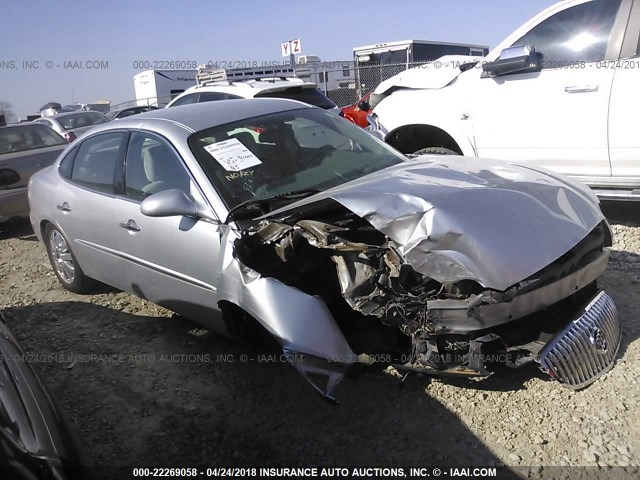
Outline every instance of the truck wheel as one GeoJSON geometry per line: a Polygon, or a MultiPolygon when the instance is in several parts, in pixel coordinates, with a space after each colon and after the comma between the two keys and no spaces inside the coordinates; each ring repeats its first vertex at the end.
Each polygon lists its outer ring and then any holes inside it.
{"type": "Polygon", "coordinates": [[[56,276],[63,287],[75,293],[89,293],[95,285],[95,281],[88,277],[84,274],[70,248],[66,239],[58,229],[52,224],[48,224],[45,229],[44,236],[45,243],[49,259],[56,276]]]}
{"type": "Polygon", "coordinates": [[[450,149],[443,147],[429,147],[425,148],[422,148],[412,154],[416,156],[430,154],[445,155],[460,155],[460,154],[450,149]]]}

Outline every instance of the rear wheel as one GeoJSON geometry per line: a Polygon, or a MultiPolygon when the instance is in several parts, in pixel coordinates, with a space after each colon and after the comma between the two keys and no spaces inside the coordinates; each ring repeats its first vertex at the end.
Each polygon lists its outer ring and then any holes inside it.
{"type": "Polygon", "coordinates": [[[95,282],[84,274],[70,248],[66,239],[58,229],[52,224],[48,224],[45,230],[44,238],[47,251],[50,262],[59,281],[63,287],[75,293],[88,293],[95,286],[95,282]]]}
{"type": "Polygon", "coordinates": [[[412,154],[417,156],[422,155],[433,154],[442,155],[460,155],[459,153],[450,149],[443,147],[429,147],[420,149],[412,154]]]}

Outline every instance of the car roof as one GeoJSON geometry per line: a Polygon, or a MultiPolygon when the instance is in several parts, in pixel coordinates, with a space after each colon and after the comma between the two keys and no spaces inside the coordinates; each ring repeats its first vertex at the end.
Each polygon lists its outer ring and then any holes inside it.
{"type": "Polygon", "coordinates": [[[134,106],[124,107],[120,108],[111,110],[106,113],[116,113],[123,112],[129,110],[143,108],[151,108],[150,106],[144,105],[138,105],[134,106]]]}
{"type": "Polygon", "coordinates": [[[21,127],[26,126],[35,126],[33,125],[43,126],[47,127],[47,126],[40,123],[38,123],[31,121],[25,121],[27,122],[11,123],[0,126],[0,129],[5,128],[21,127]]]}
{"type": "Polygon", "coordinates": [[[79,110],[81,111],[65,112],[64,112],[42,118],[50,119],[52,118],[54,119],[69,116],[81,114],[93,113],[97,113],[101,115],[105,115],[100,112],[93,110],[79,110]]]}
{"type": "Polygon", "coordinates": [[[266,99],[247,99],[223,100],[212,102],[205,102],[154,110],[118,120],[117,125],[107,124],[98,128],[104,130],[112,128],[143,128],[157,121],[171,122],[191,131],[196,131],[248,118],[274,113],[298,109],[315,108],[307,104],[293,100],[265,98],[266,99]]]}
{"type": "Polygon", "coordinates": [[[316,83],[306,82],[296,78],[288,79],[274,79],[264,78],[262,79],[229,80],[227,81],[211,82],[201,85],[196,85],[189,88],[183,93],[192,93],[198,91],[225,92],[232,92],[238,95],[243,95],[250,98],[264,91],[279,91],[294,87],[310,88],[317,89],[316,83]]]}

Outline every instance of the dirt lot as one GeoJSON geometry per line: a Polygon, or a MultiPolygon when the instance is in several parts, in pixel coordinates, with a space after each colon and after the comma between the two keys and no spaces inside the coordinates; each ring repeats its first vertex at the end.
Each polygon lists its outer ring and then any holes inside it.
{"type": "MultiPolygon", "coordinates": [[[[613,295],[620,312],[624,333],[620,354],[615,368],[588,389],[575,393],[549,380],[532,365],[481,381],[441,380],[412,376],[403,381],[378,369],[355,380],[345,380],[336,393],[343,403],[337,407],[322,400],[288,364],[261,355],[260,350],[216,336],[148,302],[108,289],[91,296],[76,295],[61,289],[48,263],[43,245],[39,244],[26,221],[0,226],[0,307],[25,351],[33,354],[34,365],[74,424],[93,463],[97,465],[363,465],[493,465],[526,466],[518,472],[548,478],[561,476],[552,466],[600,465],[637,466],[640,462],[640,338],[640,205],[606,205],[605,210],[613,225],[616,241],[608,272],[601,283],[613,295]]],[[[621,471],[624,477],[637,478],[637,469],[621,471]]]]}

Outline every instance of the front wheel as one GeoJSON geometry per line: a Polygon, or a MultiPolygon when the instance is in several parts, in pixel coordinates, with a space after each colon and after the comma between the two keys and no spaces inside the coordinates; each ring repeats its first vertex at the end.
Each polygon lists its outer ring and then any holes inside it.
{"type": "Polygon", "coordinates": [[[430,154],[431,155],[435,154],[438,155],[460,155],[459,153],[450,149],[443,147],[429,147],[420,149],[413,153],[414,156],[426,155],[430,154]]]}
{"type": "Polygon", "coordinates": [[[70,248],[66,239],[58,229],[53,224],[48,224],[45,230],[45,243],[49,259],[57,278],[63,287],[75,293],[86,293],[90,292],[95,282],[84,274],[70,248]]]}

